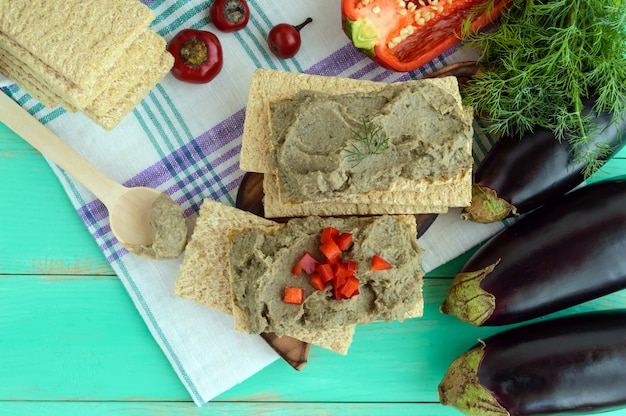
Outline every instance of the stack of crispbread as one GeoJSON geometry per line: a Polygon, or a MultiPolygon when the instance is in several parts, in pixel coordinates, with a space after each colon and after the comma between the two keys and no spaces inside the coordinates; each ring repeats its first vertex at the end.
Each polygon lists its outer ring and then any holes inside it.
{"type": "MultiPolygon", "coordinates": [[[[473,137],[473,111],[462,105],[458,82],[455,77],[410,81],[406,83],[429,83],[439,91],[439,96],[424,97],[436,108],[439,100],[455,101],[454,112],[464,127],[458,134],[460,146],[457,150],[463,153],[465,161],[464,168],[453,175],[434,179],[424,179],[408,180],[401,178],[389,188],[348,195],[326,200],[290,202],[281,197],[281,183],[276,168],[272,166],[272,152],[276,151],[272,143],[272,104],[292,97],[302,91],[312,91],[335,95],[351,93],[367,93],[380,91],[390,84],[385,83],[271,70],[259,69],[253,74],[246,113],[240,162],[241,169],[245,171],[263,173],[264,206],[265,216],[269,218],[317,215],[325,216],[342,215],[414,214],[431,213],[444,213],[451,207],[466,207],[471,200],[472,162],[471,148],[473,137]]],[[[420,117],[419,111],[414,111],[409,117],[420,117]]]]}
{"type": "MultiPolygon", "coordinates": [[[[250,227],[278,227],[280,224],[206,198],[203,203],[190,240],[186,248],[185,255],[175,283],[174,292],[178,296],[231,315],[233,311],[228,255],[230,247],[229,238],[230,231],[250,227]]],[[[352,341],[355,324],[326,331],[314,331],[300,329],[289,335],[301,341],[307,342],[345,355],[352,341]]]]}
{"type": "Polygon", "coordinates": [[[169,71],[173,64],[173,57],[166,50],[166,41],[148,26],[155,16],[152,10],[137,0],[13,0],[0,2],[0,71],[47,107],[53,108],[59,105],[72,112],[81,111],[107,130],[113,129],[169,71]]]}

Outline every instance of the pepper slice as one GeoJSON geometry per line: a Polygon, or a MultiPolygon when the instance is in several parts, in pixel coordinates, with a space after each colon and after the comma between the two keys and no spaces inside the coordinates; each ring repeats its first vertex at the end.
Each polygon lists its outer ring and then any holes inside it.
{"type": "Polygon", "coordinates": [[[343,30],[355,46],[380,65],[388,69],[400,72],[406,72],[414,70],[433,60],[461,41],[462,28],[466,19],[473,15],[467,33],[473,33],[499,17],[503,9],[512,0],[342,0],[342,12],[343,30]]]}

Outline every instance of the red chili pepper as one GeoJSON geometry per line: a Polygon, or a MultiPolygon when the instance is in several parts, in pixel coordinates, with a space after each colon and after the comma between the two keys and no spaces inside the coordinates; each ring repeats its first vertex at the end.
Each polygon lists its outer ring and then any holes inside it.
{"type": "Polygon", "coordinates": [[[209,8],[209,15],[212,22],[218,30],[225,32],[233,32],[241,29],[245,27],[249,21],[250,13],[249,8],[245,0],[215,0],[209,8]]]}
{"type": "MultiPolygon", "coordinates": [[[[475,7],[484,5],[491,0],[342,0],[342,18],[344,31],[356,47],[385,68],[401,72],[413,71],[431,61],[461,41],[461,30],[465,20],[470,17],[475,7]]],[[[476,14],[469,28],[469,33],[475,32],[500,16],[502,10],[512,0],[494,0],[493,7],[476,14]]]]}
{"type": "Polygon", "coordinates": [[[304,297],[304,290],[301,288],[293,287],[285,287],[284,291],[283,302],[291,304],[302,304],[304,297]]]}
{"type": "Polygon", "coordinates": [[[216,77],[221,70],[223,65],[223,57],[221,44],[218,38],[211,32],[193,29],[184,29],[175,36],[169,43],[167,49],[173,55],[175,60],[171,72],[173,76],[182,81],[193,83],[207,83],[216,77]]]}

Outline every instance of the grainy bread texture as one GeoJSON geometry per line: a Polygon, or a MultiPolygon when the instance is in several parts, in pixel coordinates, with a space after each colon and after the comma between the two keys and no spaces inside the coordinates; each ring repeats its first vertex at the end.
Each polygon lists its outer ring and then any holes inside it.
{"type": "Polygon", "coordinates": [[[262,218],[252,214],[205,198],[201,207],[191,238],[186,247],[184,258],[178,273],[174,288],[174,293],[179,296],[220,311],[227,313],[232,313],[232,308],[229,266],[227,261],[229,248],[228,241],[229,229],[255,226],[260,227],[268,227],[279,226],[276,222],[262,218]]]}
{"type": "Polygon", "coordinates": [[[357,202],[347,198],[340,201],[324,202],[313,201],[304,203],[287,205],[280,203],[279,191],[275,177],[272,173],[264,174],[264,197],[263,201],[264,213],[267,218],[298,217],[302,217],[314,215],[327,216],[352,215],[371,215],[373,211],[379,214],[408,214],[431,213],[445,213],[449,210],[447,206],[423,205],[419,193],[403,193],[401,202],[388,201],[390,203],[368,202],[357,202]]]}
{"type": "MultiPolygon", "coordinates": [[[[228,234],[231,230],[249,227],[260,227],[269,228],[282,226],[274,222],[206,198],[203,203],[190,240],[187,245],[183,261],[175,282],[174,293],[181,297],[228,314],[233,314],[229,266],[228,260],[229,240],[228,234]]],[[[341,354],[346,354],[351,343],[355,327],[354,325],[323,332],[319,331],[298,330],[289,336],[334,351],[341,354]]]]}
{"type": "Polygon", "coordinates": [[[353,92],[374,92],[382,90],[390,84],[333,77],[259,69],[253,74],[246,112],[240,166],[243,170],[264,173],[264,202],[265,215],[269,218],[315,215],[334,216],[345,215],[401,214],[444,213],[451,207],[466,207],[471,200],[471,184],[472,180],[471,165],[472,125],[473,114],[470,109],[463,108],[456,78],[449,77],[411,81],[431,84],[453,99],[461,112],[463,121],[466,126],[463,151],[466,155],[468,168],[452,177],[429,180],[411,180],[401,177],[386,190],[375,190],[318,201],[293,202],[282,197],[279,177],[271,167],[272,135],[270,104],[290,98],[298,92],[308,90],[333,94],[341,94],[353,92]]]}
{"type": "MultiPolygon", "coordinates": [[[[120,122],[122,118],[136,106],[150,89],[154,87],[168,72],[172,64],[173,58],[168,52],[163,52],[156,64],[138,78],[135,85],[129,85],[127,91],[119,91],[122,93],[108,111],[98,114],[91,109],[91,107],[82,109],[83,113],[107,130],[111,130],[120,122]]],[[[0,72],[4,73],[9,79],[19,79],[20,86],[32,96],[46,106],[52,108],[59,105],[72,112],[81,111],[75,107],[64,98],[46,89],[46,85],[37,82],[36,78],[29,75],[27,66],[18,66],[9,60],[5,59],[4,55],[0,49],[0,72]]]]}
{"type": "Polygon", "coordinates": [[[137,0],[108,0],[104,2],[100,0],[11,0],[2,2],[3,6],[0,10],[0,31],[13,40],[23,48],[41,60],[45,64],[81,88],[90,89],[110,70],[135,39],[150,23],[156,17],[151,9],[137,0]]]}
{"type": "Polygon", "coordinates": [[[95,1],[63,0],[37,1],[16,0],[9,2],[0,2],[0,71],[47,107],[53,108],[60,105],[70,112],[81,111],[107,130],[112,130],[171,69],[174,59],[165,49],[166,41],[148,26],[155,14],[138,0],[114,0],[106,2],[95,1]]]}

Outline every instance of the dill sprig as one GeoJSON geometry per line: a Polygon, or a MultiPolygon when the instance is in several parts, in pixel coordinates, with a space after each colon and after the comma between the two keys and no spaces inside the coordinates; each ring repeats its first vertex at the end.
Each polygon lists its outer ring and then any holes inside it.
{"type": "Polygon", "coordinates": [[[348,161],[352,163],[352,167],[355,167],[368,157],[372,155],[379,155],[385,153],[388,147],[388,138],[382,132],[381,128],[363,117],[361,127],[357,130],[353,128],[353,139],[357,141],[357,143],[352,143],[350,148],[345,149],[348,161]]]}
{"type": "Polygon", "coordinates": [[[523,134],[539,126],[551,129],[559,141],[567,137],[572,145],[577,159],[586,165],[584,173],[587,177],[597,170],[603,163],[599,160],[613,151],[595,143],[590,118],[581,115],[583,98],[592,96],[596,98],[592,113],[607,112],[613,113],[615,122],[626,115],[626,7],[622,0],[512,0],[510,7],[502,13],[499,26],[492,30],[478,33],[467,38],[467,45],[478,47],[482,54],[479,63],[482,72],[464,89],[464,102],[485,115],[490,124],[490,132],[500,134],[523,134]]]}

